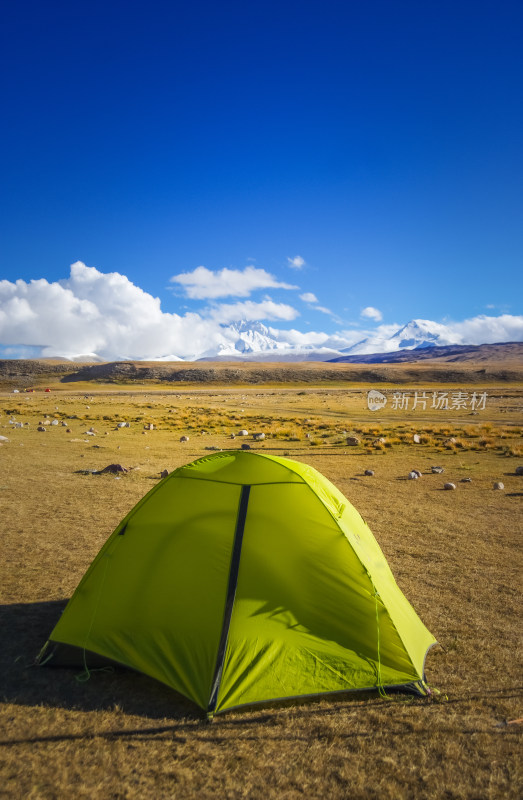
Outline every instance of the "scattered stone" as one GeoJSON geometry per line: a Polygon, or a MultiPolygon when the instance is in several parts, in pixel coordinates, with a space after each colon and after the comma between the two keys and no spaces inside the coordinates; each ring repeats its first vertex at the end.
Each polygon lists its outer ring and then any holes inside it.
{"type": "Polygon", "coordinates": [[[62,427],[67,427],[67,423],[64,421],[62,421],[61,424],[62,427]]]}
{"type": "Polygon", "coordinates": [[[67,428],[66,431],[66,433],[70,433],[68,434],[72,433],[72,430],[69,428],[67,428]]]}
{"type": "Polygon", "coordinates": [[[358,437],[354,436],[348,436],[346,440],[346,445],[349,446],[357,446],[360,444],[360,440],[358,437]]]}
{"type": "Polygon", "coordinates": [[[85,435],[93,436],[97,435],[91,430],[87,430],[85,433],[85,435]]]}
{"type": "Polygon", "coordinates": [[[504,490],[505,487],[503,482],[498,481],[493,483],[493,489],[496,490],[504,490]]]}
{"type": "Polygon", "coordinates": [[[417,471],[411,471],[408,476],[408,479],[412,480],[416,480],[420,477],[419,476],[417,471]]]}
{"type": "Polygon", "coordinates": [[[241,449],[244,450],[250,450],[251,448],[251,446],[249,444],[245,443],[241,445],[241,449]]]}
{"type": "Polygon", "coordinates": [[[454,483],[448,482],[449,483],[445,483],[443,488],[446,490],[454,490],[456,489],[456,485],[454,483]]]}
{"type": "Polygon", "coordinates": [[[232,440],[234,440],[236,437],[234,433],[232,433],[229,438],[232,440]]]}
{"type": "Polygon", "coordinates": [[[372,442],[373,446],[375,446],[375,447],[380,445],[385,444],[386,440],[385,437],[379,437],[372,442]]]}
{"type": "Polygon", "coordinates": [[[40,432],[46,432],[46,427],[42,426],[44,425],[40,425],[37,427],[37,431],[40,432]]]}
{"type": "Polygon", "coordinates": [[[464,477],[466,478],[462,478],[461,481],[463,483],[470,483],[472,482],[472,478],[468,477],[464,477]]]}
{"type": "Polygon", "coordinates": [[[443,446],[450,446],[455,444],[457,440],[456,439],[455,437],[451,437],[443,441],[443,446]]]}
{"type": "Polygon", "coordinates": [[[515,470],[515,474],[518,475],[523,475],[523,466],[517,466],[515,470]]]}
{"type": "Polygon", "coordinates": [[[248,431],[244,429],[238,432],[238,436],[248,436],[248,431]]]}
{"type": "Polygon", "coordinates": [[[113,474],[122,473],[126,473],[129,471],[119,463],[115,463],[107,466],[99,472],[100,474],[109,473],[113,474]]]}
{"type": "Polygon", "coordinates": [[[154,424],[152,423],[146,423],[144,426],[144,430],[153,430],[154,428],[154,424]]]}
{"type": "Polygon", "coordinates": [[[415,433],[413,436],[413,442],[417,444],[420,444],[421,442],[421,438],[419,434],[415,433]]]}
{"type": "Polygon", "coordinates": [[[183,442],[187,442],[189,441],[189,437],[184,435],[185,436],[181,436],[179,441],[183,443],[183,442]]]}
{"type": "Polygon", "coordinates": [[[55,419],[51,422],[51,425],[56,426],[60,425],[59,424],[59,421],[55,419]]]}
{"type": "Polygon", "coordinates": [[[169,475],[167,468],[160,473],[160,478],[162,479],[168,477],[168,473],[169,475]]]}
{"type": "Polygon", "coordinates": [[[364,475],[367,476],[374,476],[374,471],[370,469],[366,469],[364,472],[364,475]]]}
{"type": "Polygon", "coordinates": [[[432,466],[431,469],[432,473],[440,474],[444,472],[444,468],[440,466],[432,466]]]}

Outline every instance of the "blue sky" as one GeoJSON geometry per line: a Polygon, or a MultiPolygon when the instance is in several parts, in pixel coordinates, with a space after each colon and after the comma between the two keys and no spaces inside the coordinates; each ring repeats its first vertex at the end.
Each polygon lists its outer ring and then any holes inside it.
{"type": "MultiPolygon", "coordinates": [[[[520,317],[522,292],[522,4],[518,2],[385,2],[191,2],[22,2],[3,6],[0,30],[1,104],[5,121],[1,128],[0,278],[9,282],[0,296],[0,343],[58,346],[69,331],[41,318],[41,304],[55,302],[55,316],[62,312],[60,290],[72,291],[71,264],[79,261],[105,275],[119,274],[135,287],[133,313],[139,313],[139,297],[160,298],[163,322],[231,321],[234,303],[251,302],[250,316],[280,328],[348,335],[404,323],[414,317],[452,324],[480,317],[520,317]],[[231,286],[230,294],[190,296],[191,279],[171,280],[203,267],[197,279],[231,286]],[[24,286],[37,279],[47,280],[49,295],[24,286]],[[248,294],[235,295],[234,286],[251,287],[248,294]]],[[[86,313],[86,296],[79,293],[71,317],[86,313]]],[[[104,293],[119,283],[107,278],[94,281],[104,293]]],[[[91,318],[104,307],[91,290],[91,318]]],[[[510,321],[506,336],[520,336],[510,321]]]]}

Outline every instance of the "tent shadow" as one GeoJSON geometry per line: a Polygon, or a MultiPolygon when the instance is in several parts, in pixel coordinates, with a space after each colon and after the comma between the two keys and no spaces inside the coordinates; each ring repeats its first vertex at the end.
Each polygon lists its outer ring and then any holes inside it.
{"type": "Polygon", "coordinates": [[[203,712],[192,703],[170,688],[151,678],[123,667],[113,667],[102,670],[92,670],[89,680],[78,680],[82,670],[77,667],[67,668],[36,666],[35,660],[68,601],[64,600],[6,605],[0,605],[0,628],[3,634],[3,641],[0,650],[0,682],[4,702],[27,706],[43,706],[90,711],[114,711],[116,707],[128,714],[156,719],[202,719],[203,712]]]}

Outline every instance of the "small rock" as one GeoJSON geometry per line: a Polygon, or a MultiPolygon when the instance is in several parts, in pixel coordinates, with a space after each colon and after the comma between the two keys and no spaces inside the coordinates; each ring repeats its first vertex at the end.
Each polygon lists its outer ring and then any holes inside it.
{"type": "Polygon", "coordinates": [[[449,483],[445,483],[443,488],[446,490],[454,490],[456,489],[456,485],[454,483],[448,482],[449,483]]]}
{"type": "Polygon", "coordinates": [[[444,468],[440,466],[432,466],[431,469],[432,473],[440,474],[444,472],[444,468]]]}
{"type": "Polygon", "coordinates": [[[359,438],[355,436],[348,436],[346,440],[347,447],[348,446],[357,446],[361,443],[360,442],[359,438]]]}
{"type": "Polygon", "coordinates": [[[59,425],[59,421],[55,419],[51,423],[51,425],[55,426],[59,425]]]}
{"type": "Polygon", "coordinates": [[[462,478],[461,481],[463,483],[470,483],[472,482],[472,478],[468,477],[464,477],[466,478],[462,478]]]}
{"type": "Polygon", "coordinates": [[[503,482],[498,481],[493,483],[493,489],[496,490],[504,490],[505,487],[503,482]]]}
{"type": "Polygon", "coordinates": [[[179,441],[183,443],[183,442],[187,442],[189,441],[189,437],[187,436],[181,436],[179,441]]]}
{"type": "Polygon", "coordinates": [[[232,433],[229,438],[232,440],[234,440],[236,438],[234,433],[232,433]]]}
{"type": "Polygon", "coordinates": [[[110,464],[100,471],[101,474],[106,473],[110,473],[114,474],[119,473],[125,473],[129,471],[120,464],[110,464]]]}
{"type": "Polygon", "coordinates": [[[72,430],[69,428],[67,428],[66,431],[66,433],[70,433],[68,434],[72,433],[72,430]]]}
{"type": "Polygon", "coordinates": [[[364,475],[367,476],[374,476],[374,471],[370,469],[366,469],[364,472],[364,475]]]}

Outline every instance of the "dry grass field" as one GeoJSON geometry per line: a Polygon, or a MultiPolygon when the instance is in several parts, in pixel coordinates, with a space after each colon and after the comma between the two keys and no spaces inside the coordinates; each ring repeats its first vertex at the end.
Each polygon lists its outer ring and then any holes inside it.
{"type": "MultiPolygon", "coordinates": [[[[484,408],[470,410],[473,391],[479,397],[486,387],[467,384],[467,405],[447,410],[413,405],[414,392],[424,388],[403,385],[395,409],[389,385],[378,386],[391,397],[382,412],[370,412],[366,405],[367,386],[175,386],[113,386],[55,383],[49,393],[0,393],[0,434],[9,439],[0,446],[1,558],[0,600],[2,641],[0,652],[0,797],[26,800],[176,798],[286,798],[516,798],[522,796],[521,741],[523,711],[521,665],[521,551],[523,480],[515,468],[523,464],[523,388],[518,384],[488,385],[484,408]],[[254,450],[295,458],[312,465],[334,482],[367,520],[386,556],[398,583],[440,645],[428,653],[426,669],[433,696],[424,699],[398,694],[382,697],[372,692],[292,705],[229,712],[209,724],[188,701],[145,676],[122,670],[93,672],[88,681],[79,680],[78,670],[36,667],[33,661],[88,565],[122,517],[168,471],[216,449],[238,448],[245,439],[229,437],[243,428],[267,436],[261,443],[246,439],[254,450]],[[93,474],[114,462],[130,470],[121,476],[93,474]],[[417,481],[406,478],[413,468],[423,473],[417,481]],[[360,444],[347,447],[347,435],[357,436],[360,444]],[[432,474],[432,465],[443,466],[444,474],[432,474]],[[442,489],[449,480],[457,486],[453,492],[442,489]]],[[[435,391],[459,392],[460,386],[426,388],[428,398],[435,391]]]]}

